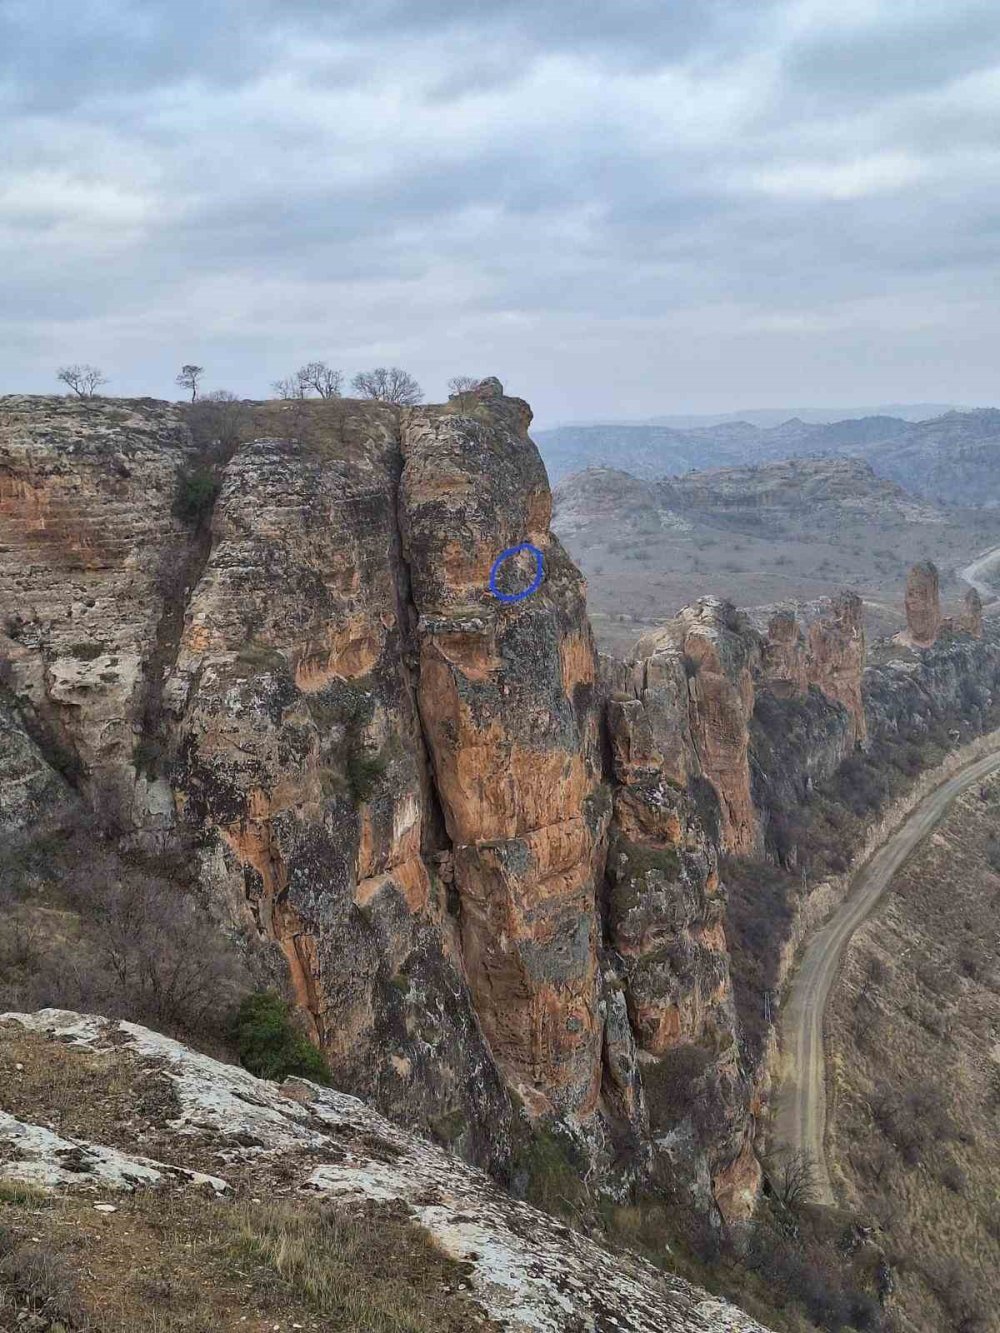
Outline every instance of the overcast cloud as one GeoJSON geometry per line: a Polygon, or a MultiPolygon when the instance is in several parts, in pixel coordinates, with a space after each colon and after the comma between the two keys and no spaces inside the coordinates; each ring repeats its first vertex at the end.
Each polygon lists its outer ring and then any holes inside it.
{"type": "Polygon", "coordinates": [[[52,390],[58,364],[85,359],[105,368],[112,392],[174,396],[173,377],[182,360],[204,363],[212,385],[262,397],[273,380],[315,356],[351,372],[381,361],[406,365],[437,398],[451,374],[496,374],[534,405],[539,422],[816,402],[820,405],[912,400],[995,401],[1000,339],[1000,19],[995,0],[508,0],[340,0],[0,0],[0,392],[52,390]]]}

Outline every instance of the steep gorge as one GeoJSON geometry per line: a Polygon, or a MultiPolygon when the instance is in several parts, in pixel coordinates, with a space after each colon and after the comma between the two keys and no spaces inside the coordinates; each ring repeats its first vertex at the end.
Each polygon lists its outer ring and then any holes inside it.
{"type": "MultiPolygon", "coordinates": [[[[196,885],[223,928],[246,937],[262,979],[285,974],[338,1083],[505,1172],[524,1116],[557,1120],[619,1189],[666,1172],[730,1220],[750,1215],[760,1178],[752,1141],[761,1088],[747,1060],[734,1001],[721,855],[782,857],[774,836],[783,818],[869,739],[905,724],[990,707],[996,682],[996,641],[974,624],[947,627],[937,647],[909,649],[866,672],[859,600],[848,595],[798,614],[781,607],[758,623],[718,599],[705,599],[639,643],[634,662],[598,660],[587,618],[584,581],[552,533],[549,482],[528,432],[531,409],[492,380],[443,406],[405,409],[347,401],[248,405],[243,440],[222,465],[204,553],[190,559],[198,536],[179,502],[198,457],[183,410],[163,403],[10,398],[0,401],[0,720],[10,741],[0,754],[4,817],[25,825],[51,817],[65,797],[50,762],[60,758],[86,802],[139,848],[184,850],[196,885]],[[491,595],[489,575],[498,553],[526,541],[543,554],[545,576],[536,594],[511,604],[491,595]],[[157,698],[157,741],[147,734],[151,691],[157,698]]],[[[531,570],[512,559],[504,569],[512,591],[527,585],[531,570]]]]}

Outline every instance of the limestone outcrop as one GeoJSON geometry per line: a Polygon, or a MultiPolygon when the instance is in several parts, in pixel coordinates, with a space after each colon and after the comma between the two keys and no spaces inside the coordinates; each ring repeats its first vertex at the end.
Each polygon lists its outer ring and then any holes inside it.
{"type": "Polygon", "coordinates": [[[914,646],[921,647],[933,646],[941,627],[941,613],[938,569],[931,561],[922,561],[912,567],[908,574],[905,596],[905,607],[908,637],[914,646]]]}

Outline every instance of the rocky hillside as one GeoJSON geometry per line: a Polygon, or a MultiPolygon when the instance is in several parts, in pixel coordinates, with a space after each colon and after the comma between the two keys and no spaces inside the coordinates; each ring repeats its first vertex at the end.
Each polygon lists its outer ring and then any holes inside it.
{"type": "Polygon", "coordinates": [[[394,1125],[358,1100],[302,1080],[267,1083],[136,1025],[52,1010],[0,1016],[0,1067],[6,1088],[0,1126],[0,1318],[16,1315],[6,1298],[23,1305],[18,1328],[62,1326],[130,1330],[149,1328],[150,1299],[169,1327],[244,1330],[284,1329],[485,1330],[544,1333],[613,1328],[624,1333],[765,1333],[762,1326],[719,1300],[627,1254],[610,1254],[536,1209],[514,1201],[485,1176],[429,1142],[394,1125]],[[156,1223],[157,1214],[187,1227],[200,1241],[194,1260],[173,1252],[173,1228],[156,1223]],[[72,1281],[63,1266],[81,1240],[89,1247],[86,1274],[72,1281]],[[30,1264],[31,1254],[47,1258],[46,1275],[30,1264]],[[42,1190],[64,1196],[57,1213],[42,1190]]]}
{"type": "Polygon", "coordinates": [[[872,416],[833,422],[805,421],[795,418],[767,427],[736,421],[686,429],[650,423],[565,427],[538,433],[539,446],[553,480],[558,481],[587,468],[624,466],[632,475],[647,479],[677,476],[688,471],[770,462],[789,458],[838,455],[857,456],[869,461],[879,476],[902,483],[917,494],[939,502],[974,507],[1000,505],[1000,412],[993,408],[968,411],[950,411],[928,420],[909,421],[889,416],[872,416]]]}
{"type": "Polygon", "coordinates": [[[868,633],[875,638],[902,628],[900,596],[907,567],[928,557],[941,569],[945,597],[958,602],[969,586],[959,572],[986,549],[1000,545],[1000,520],[992,511],[948,508],[917,498],[897,484],[877,476],[866,461],[843,459],[804,459],[694,473],[667,481],[645,481],[614,469],[592,469],[563,480],[554,491],[554,527],[586,575],[592,618],[601,646],[619,654],[666,613],[674,613],[699,595],[714,593],[746,606],[815,600],[850,585],[863,595],[868,633]]]}

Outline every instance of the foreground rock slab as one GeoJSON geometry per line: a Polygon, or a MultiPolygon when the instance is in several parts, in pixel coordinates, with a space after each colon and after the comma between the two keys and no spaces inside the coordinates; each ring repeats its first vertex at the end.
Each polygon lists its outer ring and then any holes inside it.
{"type": "Polygon", "coordinates": [[[271,1177],[292,1182],[303,1197],[402,1202],[447,1254],[468,1264],[475,1299],[487,1315],[514,1333],[615,1330],[625,1333],[761,1333],[762,1326],[734,1308],[630,1255],[611,1254],[550,1216],[505,1195],[488,1176],[384,1118],[357,1099],[298,1079],[270,1084],[137,1025],[49,1008],[32,1014],[0,1014],[0,1035],[28,1031],[114,1061],[133,1060],[153,1078],[169,1078],[174,1094],[165,1128],[182,1152],[186,1142],[214,1148],[222,1175],[210,1176],[91,1144],[72,1143],[46,1128],[6,1115],[0,1119],[0,1179],[27,1180],[61,1189],[132,1190],[155,1186],[165,1173],[219,1193],[226,1190],[225,1173],[252,1163],[262,1192],[271,1177]],[[100,1164],[96,1172],[66,1170],[66,1154],[77,1149],[100,1164]]]}

